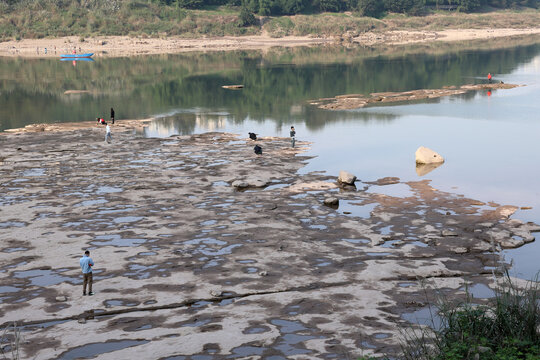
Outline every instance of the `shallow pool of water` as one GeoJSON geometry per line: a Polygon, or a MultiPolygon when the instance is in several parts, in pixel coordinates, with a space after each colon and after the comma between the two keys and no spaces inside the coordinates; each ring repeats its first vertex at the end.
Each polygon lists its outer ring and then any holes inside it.
{"type": "Polygon", "coordinates": [[[16,278],[26,279],[30,281],[30,284],[36,286],[50,286],[59,284],[65,282],[69,282],[73,284],[79,284],[83,280],[77,277],[74,278],[67,276],[60,275],[64,272],[69,270],[68,269],[46,270],[35,269],[33,270],[17,271],[13,272],[13,277],[16,278]]]}
{"type": "Polygon", "coordinates": [[[67,351],[61,354],[57,359],[60,360],[88,359],[94,358],[99,355],[123,349],[148,343],[148,340],[122,340],[120,341],[113,341],[98,343],[94,343],[81,346],[67,351]]]}

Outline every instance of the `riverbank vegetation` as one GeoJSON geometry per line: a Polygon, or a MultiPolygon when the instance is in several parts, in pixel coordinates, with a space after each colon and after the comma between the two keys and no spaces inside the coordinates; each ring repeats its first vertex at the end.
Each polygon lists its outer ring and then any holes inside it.
{"type": "Polygon", "coordinates": [[[466,298],[460,303],[450,303],[442,297],[437,303],[437,311],[433,309],[434,329],[429,329],[422,332],[406,331],[402,360],[451,360],[472,359],[501,360],[520,359],[531,360],[540,358],[540,284],[537,279],[529,282],[524,286],[516,286],[507,275],[499,286],[494,292],[494,296],[486,302],[474,298],[468,291],[466,298]]]}
{"type": "Polygon", "coordinates": [[[276,37],[288,35],[306,35],[323,36],[340,35],[346,32],[358,32],[409,29],[436,29],[466,27],[472,28],[485,27],[535,27],[540,23],[539,6],[540,0],[388,0],[383,1],[375,0],[0,0],[0,40],[53,37],[76,35],[82,38],[100,35],[124,35],[157,37],[164,36],[178,36],[189,37],[266,34],[276,37]]]}

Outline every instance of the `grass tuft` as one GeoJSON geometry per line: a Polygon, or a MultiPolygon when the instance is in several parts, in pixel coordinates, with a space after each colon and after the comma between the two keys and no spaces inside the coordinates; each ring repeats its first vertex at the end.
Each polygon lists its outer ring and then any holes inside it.
{"type": "Polygon", "coordinates": [[[437,329],[410,329],[403,331],[402,360],[453,360],[472,359],[495,360],[525,359],[527,360],[540,359],[540,286],[537,278],[523,287],[516,286],[507,273],[495,292],[495,297],[486,304],[475,303],[474,298],[467,292],[467,296],[464,302],[453,304],[445,300],[439,302],[437,306],[442,325],[437,329]]]}
{"type": "Polygon", "coordinates": [[[16,321],[13,324],[6,327],[0,337],[0,350],[3,359],[19,360],[20,358],[19,348],[21,339],[21,333],[18,327],[16,321]]]}

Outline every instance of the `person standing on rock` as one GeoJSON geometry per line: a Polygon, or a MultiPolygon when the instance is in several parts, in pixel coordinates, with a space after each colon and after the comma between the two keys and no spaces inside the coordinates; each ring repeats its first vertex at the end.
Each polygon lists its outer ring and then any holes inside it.
{"type": "Polygon", "coordinates": [[[291,126],[290,134],[292,147],[294,148],[295,144],[295,138],[296,132],[294,126],[291,126]]]}
{"type": "Polygon", "coordinates": [[[112,124],[114,124],[115,120],[115,113],[113,108],[111,106],[111,113],[110,111],[111,116],[110,114],[112,124]]]}
{"type": "Polygon", "coordinates": [[[110,125],[107,124],[106,127],[106,131],[105,140],[108,144],[109,143],[113,140],[112,139],[110,125]]]}
{"type": "Polygon", "coordinates": [[[90,253],[87,249],[83,256],[80,260],[80,265],[82,270],[84,282],[83,280],[83,296],[87,295],[86,290],[88,284],[88,291],[89,289],[88,295],[94,295],[94,292],[92,292],[93,278],[92,270],[92,266],[94,266],[94,262],[90,257],[90,253]]]}
{"type": "Polygon", "coordinates": [[[489,72],[487,76],[488,82],[489,83],[491,84],[492,82],[492,76],[489,72]]]}

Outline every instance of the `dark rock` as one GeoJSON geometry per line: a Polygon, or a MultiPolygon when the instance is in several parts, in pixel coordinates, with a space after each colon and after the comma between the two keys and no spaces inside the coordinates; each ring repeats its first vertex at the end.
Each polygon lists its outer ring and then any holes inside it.
{"type": "Polygon", "coordinates": [[[339,199],[338,199],[334,197],[329,197],[324,199],[324,205],[329,206],[338,206],[339,204],[339,199]]]}

